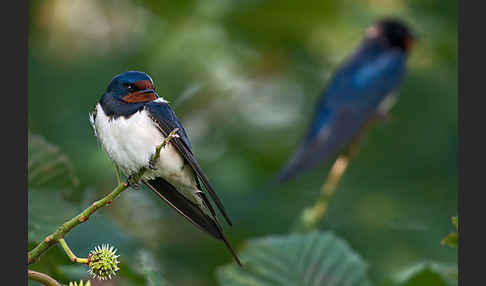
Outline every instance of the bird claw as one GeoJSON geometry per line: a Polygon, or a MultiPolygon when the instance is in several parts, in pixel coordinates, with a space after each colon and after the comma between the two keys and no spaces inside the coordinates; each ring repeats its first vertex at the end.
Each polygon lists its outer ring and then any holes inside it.
{"type": "Polygon", "coordinates": [[[179,129],[180,128],[174,128],[168,135],[164,140],[162,144],[162,147],[166,147],[170,142],[173,138],[178,138],[180,137],[177,133],[179,129]]]}
{"type": "Polygon", "coordinates": [[[155,166],[155,162],[159,159],[160,155],[161,149],[166,147],[170,142],[173,138],[177,138],[181,137],[177,134],[179,128],[175,128],[164,138],[163,142],[159,145],[155,147],[155,151],[154,155],[150,158],[148,166],[149,169],[154,170],[158,170],[155,166]]]}
{"type": "Polygon", "coordinates": [[[148,164],[148,168],[152,170],[157,170],[157,168],[155,166],[155,161],[154,163],[153,159],[150,159],[148,164]]]}
{"type": "Polygon", "coordinates": [[[125,184],[128,187],[130,187],[136,190],[138,190],[140,187],[140,182],[139,184],[138,182],[132,183],[133,177],[131,174],[130,177],[129,175],[125,184]]]}

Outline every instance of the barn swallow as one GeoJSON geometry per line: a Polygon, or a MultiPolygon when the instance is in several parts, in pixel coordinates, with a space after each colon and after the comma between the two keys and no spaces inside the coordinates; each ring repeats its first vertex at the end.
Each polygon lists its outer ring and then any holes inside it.
{"type": "Polygon", "coordinates": [[[203,185],[229,225],[232,224],[221,202],[205,174],[195,158],[188,135],[166,100],[159,96],[154,89],[154,82],[146,73],[135,71],[128,71],[113,78],[90,116],[90,120],[96,135],[106,153],[118,166],[123,173],[129,177],[138,173],[142,168],[146,169],[141,181],[152,191],[191,223],[215,238],[223,241],[233,256],[236,262],[241,266],[240,261],[225,236],[216,215],[215,211],[201,185],[203,185]],[[156,149],[173,130],[178,136],[172,137],[165,147],[161,149],[159,157],[154,163],[153,159],[156,149]]]}
{"type": "Polygon", "coordinates": [[[276,177],[280,181],[286,181],[316,165],[335,153],[357,135],[365,124],[373,118],[385,116],[390,108],[395,96],[392,92],[396,90],[403,80],[406,70],[407,56],[416,40],[414,33],[403,23],[399,20],[393,19],[383,19],[368,28],[364,39],[354,53],[338,68],[327,87],[324,91],[316,107],[313,118],[306,134],[298,149],[276,177]]]}

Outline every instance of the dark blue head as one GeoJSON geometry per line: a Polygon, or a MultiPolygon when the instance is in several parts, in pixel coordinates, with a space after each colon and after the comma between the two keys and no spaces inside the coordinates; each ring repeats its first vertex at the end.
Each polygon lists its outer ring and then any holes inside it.
{"type": "Polygon", "coordinates": [[[395,19],[387,18],[389,19],[383,19],[379,21],[372,26],[367,29],[366,38],[369,40],[378,40],[387,47],[392,48],[398,48],[406,52],[410,50],[416,40],[416,37],[412,31],[408,28],[406,24],[399,20],[395,19]]]}
{"type": "Polygon", "coordinates": [[[148,102],[156,99],[158,96],[154,89],[153,80],[146,74],[142,72],[136,71],[130,71],[123,73],[116,76],[112,79],[108,86],[105,94],[109,94],[114,97],[127,103],[139,103],[148,102]]]}

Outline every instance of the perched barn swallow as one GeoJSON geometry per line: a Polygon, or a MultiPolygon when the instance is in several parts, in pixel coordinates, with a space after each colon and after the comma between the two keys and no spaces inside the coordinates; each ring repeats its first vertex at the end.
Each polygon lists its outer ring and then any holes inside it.
{"type": "Polygon", "coordinates": [[[303,141],[298,149],[278,175],[278,181],[286,181],[316,165],[326,159],[357,135],[366,122],[377,116],[383,117],[388,111],[394,98],[393,92],[403,80],[405,74],[407,56],[416,39],[414,35],[405,24],[398,20],[390,19],[382,19],[367,29],[365,38],[353,55],[345,61],[335,73],[329,85],[324,91],[322,96],[317,105],[312,122],[303,141]]]}
{"type": "Polygon", "coordinates": [[[222,204],[205,174],[196,160],[191,148],[191,143],[185,130],[166,100],[161,97],[156,93],[152,79],[145,73],[136,71],[129,71],[114,77],[109,84],[106,91],[96,105],[90,117],[95,133],[103,148],[126,176],[133,176],[143,168],[147,169],[141,180],[146,186],[184,217],[197,227],[203,230],[215,238],[224,242],[232,254],[237,263],[242,266],[239,260],[224,234],[211,203],[201,187],[201,182],[230,226],[231,222],[222,204]],[[156,149],[175,128],[178,136],[172,137],[166,146],[161,149],[159,157],[154,163],[152,159],[156,149]]]}

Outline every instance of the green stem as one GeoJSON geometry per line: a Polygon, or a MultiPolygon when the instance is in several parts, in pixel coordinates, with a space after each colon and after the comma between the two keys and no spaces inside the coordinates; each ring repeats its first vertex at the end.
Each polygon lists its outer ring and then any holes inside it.
{"type": "Polygon", "coordinates": [[[88,264],[89,262],[90,261],[86,258],[78,258],[71,250],[63,238],[59,238],[58,241],[68,256],[71,260],[72,261],[76,263],[88,264]]]}
{"type": "Polygon", "coordinates": [[[116,172],[117,181],[118,185],[123,184],[119,169],[118,165],[115,163],[114,162],[115,174],[116,172]]]}
{"type": "Polygon", "coordinates": [[[359,143],[364,133],[369,127],[372,122],[368,122],[361,130],[358,135],[354,138],[346,151],[336,159],[330,171],[326,180],[321,188],[321,195],[313,206],[304,209],[296,222],[292,228],[295,231],[309,231],[316,228],[319,223],[323,220],[328,209],[329,204],[336,192],[337,187],[349,164],[351,159],[359,152],[359,143]]]}
{"type": "Polygon", "coordinates": [[[303,210],[300,216],[296,225],[295,230],[300,231],[308,231],[316,228],[319,222],[323,219],[328,208],[329,204],[335,193],[339,182],[346,170],[349,163],[350,158],[345,155],[340,155],[336,160],[333,165],[325,182],[321,188],[321,195],[314,205],[303,210]]]}
{"type": "Polygon", "coordinates": [[[33,280],[42,283],[43,285],[52,286],[61,286],[61,284],[51,277],[46,274],[38,272],[32,270],[28,270],[28,278],[29,280],[33,280]]]}

